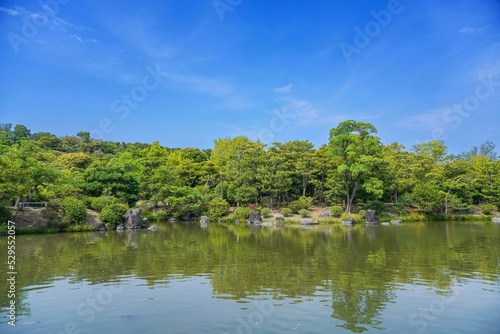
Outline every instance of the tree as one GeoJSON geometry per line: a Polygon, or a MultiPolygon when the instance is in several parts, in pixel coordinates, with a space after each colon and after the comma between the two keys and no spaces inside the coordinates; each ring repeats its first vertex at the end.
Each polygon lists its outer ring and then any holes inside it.
{"type": "Polygon", "coordinates": [[[130,207],[135,204],[139,198],[139,183],[130,173],[126,173],[123,169],[113,167],[99,166],[98,167],[87,169],[83,176],[83,182],[81,183],[81,187],[88,195],[97,197],[102,195],[107,196],[112,196],[124,199],[130,207]]]}
{"type": "Polygon", "coordinates": [[[20,124],[16,124],[18,125],[15,125],[13,132],[12,132],[15,143],[16,142],[20,141],[22,139],[26,139],[30,138],[31,134],[30,130],[25,126],[20,124]]]}
{"type": "Polygon", "coordinates": [[[447,158],[447,147],[444,143],[444,140],[434,140],[425,143],[421,143],[413,146],[414,151],[418,154],[426,154],[433,158],[435,163],[444,162],[447,158]]]}
{"type": "Polygon", "coordinates": [[[381,162],[381,146],[380,139],[372,134],[378,132],[372,124],[348,120],[341,123],[330,131],[330,146],[332,155],[340,155],[342,163],[338,166],[338,171],[342,179],[345,189],[346,207],[345,212],[350,213],[357,192],[364,184],[367,180],[373,184],[376,178],[374,171],[381,162]]]}

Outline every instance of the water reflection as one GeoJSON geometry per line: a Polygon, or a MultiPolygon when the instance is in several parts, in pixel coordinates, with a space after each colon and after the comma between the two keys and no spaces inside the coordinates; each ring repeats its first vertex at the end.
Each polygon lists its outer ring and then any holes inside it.
{"type": "MultiPolygon", "coordinates": [[[[396,291],[403,286],[423,286],[437,293],[452,291],[457,283],[472,278],[491,283],[490,287],[493,298],[498,297],[499,290],[500,257],[499,246],[500,230],[498,225],[452,224],[415,224],[399,226],[363,226],[345,227],[338,225],[314,227],[306,230],[300,227],[264,228],[252,226],[210,224],[205,230],[194,224],[165,224],[157,231],[135,231],[28,236],[19,236],[17,240],[18,293],[16,297],[20,315],[29,318],[31,309],[26,294],[34,289],[50,289],[50,283],[65,278],[72,284],[103,284],[117,281],[120,276],[144,280],[149,287],[167,286],[174,277],[209,277],[214,299],[239,300],[265,294],[276,300],[294,298],[299,301],[307,301],[320,295],[321,306],[325,304],[325,290],[328,294],[331,318],[335,319],[335,326],[356,333],[374,329],[386,330],[388,320],[384,318],[384,311],[391,303],[397,303],[396,291]]],[[[1,238],[0,242],[1,262],[6,263],[7,239],[1,238]]],[[[9,301],[3,292],[0,296],[0,305],[4,311],[9,301]]]]}

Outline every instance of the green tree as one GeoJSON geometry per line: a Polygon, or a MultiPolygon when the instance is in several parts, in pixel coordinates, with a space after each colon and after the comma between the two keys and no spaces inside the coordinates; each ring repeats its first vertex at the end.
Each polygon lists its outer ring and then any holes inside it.
{"type": "MultiPolygon", "coordinates": [[[[342,162],[338,167],[338,171],[342,179],[345,189],[346,207],[345,212],[350,213],[357,191],[367,183],[372,184],[377,180],[375,173],[376,168],[381,162],[381,146],[380,139],[373,135],[378,130],[371,124],[349,120],[340,123],[337,128],[333,128],[330,132],[330,145],[332,154],[340,156],[342,162]]],[[[372,191],[368,188],[367,191],[372,191]]]]}

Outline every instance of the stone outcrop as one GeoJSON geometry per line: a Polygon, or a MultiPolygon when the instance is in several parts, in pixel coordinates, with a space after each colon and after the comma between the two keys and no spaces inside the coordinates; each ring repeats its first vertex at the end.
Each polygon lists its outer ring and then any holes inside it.
{"type": "Polygon", "coordinates": [[[124,225],[123,224],[119,224],[116,228],[117,231],[124,231],[125,229],[124,225]]]}
{"type": "Polygon", "coordinates": [[[400,224],[403,222],[399,219],[394,219],[389,222],[392,224],[400,224]]]}
{"type": "Polygon", "coordinates": [[[147,229],[151,231],[157,231],[158,230],[158,226],[154,225],[147,228],[147,229]]]}
{"type": "Polygon", "coordinates": [[[320,224],[316,221],[309,218],[305,219],[303,219],[300,223],[300,225],[316,225],[320,224]]]}
{"type": "Polygon", "coordinates": [[[125,213],[125,217],[124,228],[127,229],[141,229],[142,227],[142,222],[140,209],[135,208],[137,209],[129,210],[125,213]]]}
{"type": "Polygon", "coordinates": [[[207,227],[209,223],[209,217],[205,216],[201,216],[200,219],[200,223],[201,227],[207,227]]]}
{"type": "Polygon", "coordinates": [[[377,214],[375,210],[367,210],[366,213],[366,224],[369,225],[378,225],[379,223],[379,219],[377,214]]]}
{"type": "Polygon", "coordinates": [[[351,226],[356,224],[355,220],[354,219],[354,218],[349,217],[351,218],[346,218],[343,220],[342,220],[341,224],[345,226],[351,226]]]}
{"type": "Polygon", "coordinates": [[[262,223],[262,219],[260,214],[258,212],[254,211],[252,211],[249,216],[248,221],[251,224],[260,224],[262,223]]]}

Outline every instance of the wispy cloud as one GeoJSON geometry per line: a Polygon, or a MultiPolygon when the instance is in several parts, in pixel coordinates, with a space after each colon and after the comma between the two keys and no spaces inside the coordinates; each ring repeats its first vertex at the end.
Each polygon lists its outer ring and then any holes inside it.
{"type": "Polygon", "coordinates": [[[463,28],[459,30],[459,33],[464,34],[480,34],[484,32],[491,26],[488,25],[484,25],[486,26],[478,27],[474,27],[468,26],[463,28]]]}
{"type": "Polygon", "coordinates": [[[218,96],[226,96],[230,95],[233,91],[231,86],[217,81],[217,80],[210,79],[199,76],[193,75],[171,74],[169,78],[174,82],[185,86],[189,89],[196,92],[208,94],[218,96]]]}
{"type": "Polygon", "coordinates": [[[274,110],[274,112],[279,112],[285,115],[298,125],[307,125],[313,123],[320,115],[320,111],[316,107],[312,101],[308,100],[304,100],[298,99],[292,96],[279,97],[276,101],[284,103],[282,106],[274,110]]]}
{"type": "Polygon", "coordinates": [[[276,93],[289,94],[292,92],[292,88],[293,84],[292,85],[291,83],[286,86],[282,87],[274,88],[273,91],[274,92],[276,93]]]}
{"type": "Polygon", "coordinates": [[[438,108],[427,111],[402,118],[397,124],[400,128],[406,129],[417,130],[431,130],[439,128],[444,128],[450,125],[444,121],[443,115],[448,111],[448,108],[438,108]]]}
{"type": "Polygon", "coordinates": [[[17,16],[21,15],[21,12],[16,8],[20,8],[21,7],[17,7],[14,9],[10,8],[0,7],[0,12],[4,12],[11,16],[17,16]]]}
{"type": "Polygon", "coordinates": [[[80,35],[74,34],[72,34],[69,36],[76,40],[82,43],[94,43],[98,44],[98,41],[95,39],[94,38],[90,39],[84,39],[79,36],[80,35]]]}

